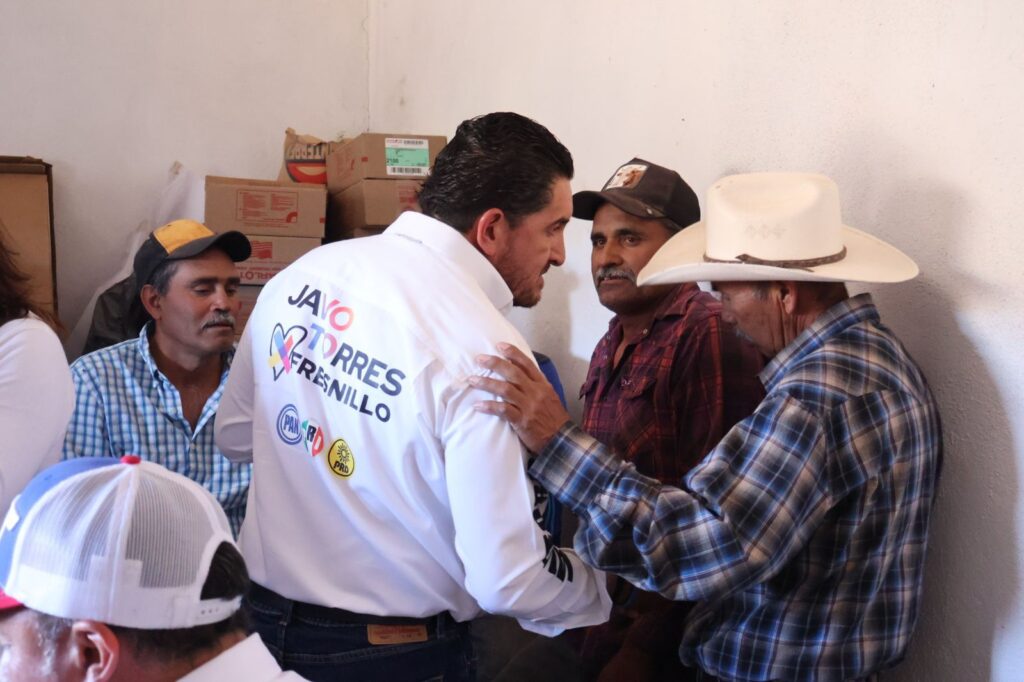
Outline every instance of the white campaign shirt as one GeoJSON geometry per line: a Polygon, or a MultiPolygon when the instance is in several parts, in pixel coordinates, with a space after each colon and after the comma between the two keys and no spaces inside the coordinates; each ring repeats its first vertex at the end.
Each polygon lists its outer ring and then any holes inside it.
{"type": "Polygon", "coordinates": [[[74,406],[74,389],[66,357],[57,336],[47,324],[35,316],[8,321],[0,327],[0,417],[0,513],[5,512],[13,499],[37,472],[59,461],[67,428],[74,406]]]}
{"type": "Polygon", "coordinates": [[[253,634],[231,647],[179,679],[179,682],[229,682],[233,681],[258,682],[300,682],[306,679],[294,672],[288,671],[283,672],[270,652],[257,634],[253,634]]]}
{"type": "Polygon", "coordinates": [[[473,410],[473,404],[492,397],[468,385],[467,376],[486,373],[474,363],[478,353],[496,353],[496,343],[511,342],[528,352],[528,345],[504,316],[512,308],[512,293],[493,267],[457,230],[421,214],[406,212],[381,235],[325,245],[302,257],[266,284],[241,339],[216,420],[218,447],[231,459],[255,464],[240,544],[253,580],[289,598],[365,614],[422,617],[448,610],[459,621],[469,620],[484,610],[518,617],[525,628],[545,634],[606,621],[610,607],[602,573],[584,565],[573,552],[550,547],[532,515],[534,492],[525,472],[526,452],[505,421],[473,410]]]}

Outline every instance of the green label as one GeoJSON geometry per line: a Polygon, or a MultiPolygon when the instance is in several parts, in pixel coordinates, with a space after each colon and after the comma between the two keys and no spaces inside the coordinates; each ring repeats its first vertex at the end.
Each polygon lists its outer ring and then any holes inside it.
{"type": "Polygon", "coordinates": [[[427,139],[405,138],[387,138],[385,142],[386,162],[387,175],[410,176],[427,176],[429,165],[429,148],[427,139]]]}

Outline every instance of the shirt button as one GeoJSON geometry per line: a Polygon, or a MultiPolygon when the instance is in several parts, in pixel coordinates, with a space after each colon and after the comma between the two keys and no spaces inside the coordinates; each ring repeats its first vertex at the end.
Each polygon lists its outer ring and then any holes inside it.
{"type": "Polygon", "coordinates": [[[646,328],[642,330],[642,335],[645,336],[649,334],[649,330],[650,329],[646,328]]]}

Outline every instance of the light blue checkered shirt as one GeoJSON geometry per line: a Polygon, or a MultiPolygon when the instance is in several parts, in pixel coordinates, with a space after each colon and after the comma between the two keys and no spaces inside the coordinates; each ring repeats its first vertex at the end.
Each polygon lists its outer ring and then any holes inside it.
{"type": "Polygon", "coordinates": [[[236,536],[245,513],[247,493],[251,475],[251,464],[232,464],[214,445],[214,417],[219,404],[233,353],[229,353],[219,386],[206,402],[194,432],[184,415],[178,390],[157,367],[150,351],[148,333],[151,323],[142,330],[139,337],[80,357],[71,367],[77,401],[65,439],[64,459],[82,456],[104,456],[119,457],[130,453],[158,463],[199,483],[216,497],[224,509],[236,536]]]}

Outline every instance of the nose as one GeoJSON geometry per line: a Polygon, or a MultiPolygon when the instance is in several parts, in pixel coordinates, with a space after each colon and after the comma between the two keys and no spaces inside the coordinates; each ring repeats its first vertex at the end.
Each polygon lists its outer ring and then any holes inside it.
{"type": "Polygon", "coordinates": [[[219,311],[230,311],[232,304],[232,296],[225,287],[217,286],[215,292],[211,299],[211,304],[214,310],[219,311]]]}
{"type": "Polygon", "coordinates": [[[599,266],[620,266],[623,262],[620,251],[612,240],[608,240],[597,252],[596,257],[599,266]]]}
{"type": "Polygon", "coordinates": [[[564,230],[558,232],[557,236],[549,254],[549,263],[557,267],[563,265],[565,260],[564,230]]]}

